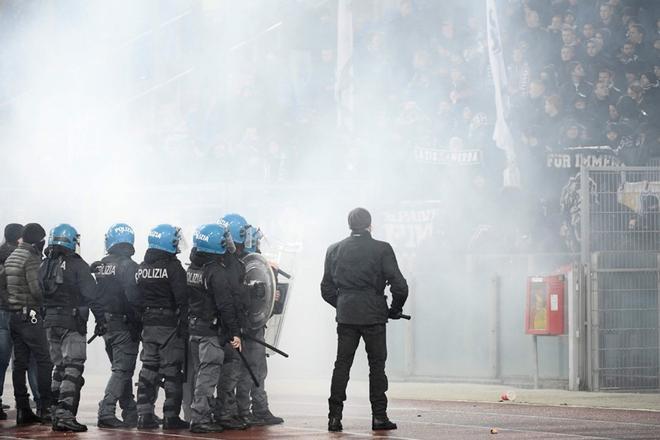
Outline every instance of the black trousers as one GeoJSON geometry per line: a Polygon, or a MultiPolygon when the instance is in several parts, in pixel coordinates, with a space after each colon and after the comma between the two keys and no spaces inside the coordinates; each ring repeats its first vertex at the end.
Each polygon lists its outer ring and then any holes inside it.
{"type": "Polygon", "coordinates": [[[45,407],[51,404],[51,375],[53,368],[49,353],[49,348],[42,320],[39,316],[37,324],[32,324],[23,320],[21,315],[13,312],[10,321],[10,328],[14,349],[14,360],[12,377],[17,408],[29,408],[29,397],[26,385],[26,374],[28,369],[31,353],[35,358],[37,365],[37,378],[40,397],[40,406],[45,407]]]}
{"type": "Polygon", "coordinates": [[[385,324],[370,325],[366,326],[338,324],[337,329],[338,339],[337,354],[331,384],[331,394],[329,400],[329,417],[342,417],[343,403],[346,399],[346,388],[348,383],[350,370],[352,365],[357,347],[361,337],[364,341],[369,365],[369,393],[373,416],[386,416],[387,400],[385,393],[388,388],[388,382],[385,373],[385,364],[387,356],[386,337],[386,329],[385,324]]]}

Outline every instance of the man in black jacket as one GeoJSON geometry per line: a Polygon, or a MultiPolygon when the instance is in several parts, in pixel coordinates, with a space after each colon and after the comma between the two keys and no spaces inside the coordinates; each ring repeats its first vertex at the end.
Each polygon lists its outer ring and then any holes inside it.
{"type": "Polygon", "coordinates": [[[151,230],[148,237],[148,247],[143,262],[139,265],[136,278],[144,309],[143,313],[142,350],[140,357],[142,362],[138,383],[138,429],[157,429],[159,424],[154,414],[154,406],[157,395],[157,388],[162,381],[165,392],[165,399],[163,407],[163,429],[185,429],[190,425],[179,418],[182,402],[184,353],[187,336],[188,289],[186,281],[186,273],[176,255],[179,251],[180,229],[169,224],[161,224],[151,230]]]}
{"type": "Polygon", "coordinates": [[[96,334],[103,335],[107,329],[103,309],[97,299],[97,287],[89,266],[78,253],[79,235],[74,227],[67,224],[61,224],[54,227],[49,233],[47,256],[40,268],[40,280],[43,286],[45,314],[44,323],[47,333],[51,359],[54,365],[52,383],[54,409],[52,416],[52,430],[58,431],[84,432],[88,428],[76,420],[80,399],[81,388],[84,384],[83,372],[86,359],[86,345],[87,322],[90,308],[94,315],[96,322],[96,334]]]}
{"type": "Polygon", "coordinates": [[[36,358],[38,374],[38,385],[40,396],[39,416],[46,421],[51,398],[51,377],[52,366],[44,323],[39,312],[43,304],[43,291],[39,282],[39,271],[44,243],[45,231],[39,224],[31,223],[26,225],[22,232],[21,241],[5,262],[7,289],[7,307],[11,314],[10,326],[14,350],[14,361],[12,377],[17,411],[17,426],[41,422],[41,419],[33,414],[29,405],[29,398],[26,385],[26,374],[31,354],[36,358]]]}
{"type": "Polygon", "coordinates": [[[97,426],[103,428],[137,427],[137,408],[133,388],[132,378],[134,373],[138,351],[140,331],[140,296],[135,277],[139,266],[131,257],[135,252],[134,245],[134,231],[128,224],[118,223],[111,226],[105,236],[105,246],[107,254],[103,259],[94,263],[92,267],[99,291],[99,300],[103,307],[108,327],[107,333],[103,336],[112,371],[106,387],[103,399],[99,404],[98,419],[97,426]],[[116,418],[116,405],[118,401],[122,411],[122,421],[116,418]]]}
{"type": "Polygon", "coordinates": [[[0,420],[7,420],[7,415],[2,408],[2,397],[4,385],[5,375],[11,356],[13,343],[12,343],[10,329],[10,319],[11,315],[8,309],[6,285],[6,275],[4,267],[4,263],[9,256],[18,246],[18,241],[21,237],[23,226],[19,224],[14,223],[6,225],[4,233],[5,241],[0,247],[0,420]]]}
{"type": "Polygon", "coordinates": [[[321,284],[321,293],[324,300],[336,308],[336,315],[338,339],[337,356],[332,378],[329,402],[329,431],[342,431],[341,419],[350,370],[360,338],[364,339],[370,370],[370,399],[372,410],[372,430],[398,428],[387,418],[387,399],[385,394],[388,385],[385,373],[385,363],[387,355],[385,325],[389,319],[399,319],[408,294],[408,286],[399,269],[393,249],[387,242],[374,240],[371,236],[371,216],[365,208],[356,208],[349,213],[348,223],[352,233],[349,237],[329,247],[326,254],[324,274],[321,284]],[[389,311],[384,290],[389,283],[392,302],[389,311]]]}

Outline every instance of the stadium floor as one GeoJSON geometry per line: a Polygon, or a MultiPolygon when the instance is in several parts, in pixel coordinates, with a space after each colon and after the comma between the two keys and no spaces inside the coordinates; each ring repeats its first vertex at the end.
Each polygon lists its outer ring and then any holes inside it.
{"type": "Polygon", "coordinates": [[[390,399],[389,417],[398,424],[399,430],[387,432],[375,432],[370,430],[370,411],[366,401],[347,405],[343,421],[344,433],[327,433],[326,428],[326,407],[324,399],[307,396],[274,396],[270,403],[274,413],[285,418],[285,424],[271,427],[256,427],[243,431],[227,431],[217,434],[192,434],[187,431],[164,431],[110,430],[96,428],[96,403],[83,402],[78,420],[89,425],[89,431],[81,434],[61,433],[52,432],[50,427],[37,425],[18,429],[15,425],[13,411],[9,410],[9,420],[0,422],[0,439],[18,438],[23,439],[68,438],[105,440],[130,438],[149,440],[158,439],[167,440],[205,438],[230,439],[347,439],[370,438],[411,439],[481,439],[485,438],[530,439],[660,439],[660,412],[652,411],[519,404],[510,402],[496,403],[431,401],[390,399]]]}

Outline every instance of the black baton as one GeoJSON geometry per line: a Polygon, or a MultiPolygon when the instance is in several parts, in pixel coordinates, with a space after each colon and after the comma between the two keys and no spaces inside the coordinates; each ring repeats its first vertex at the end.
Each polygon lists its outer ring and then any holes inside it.
{"type": "Polygon", "coordinates": [[[291,279],[291,275],[284,271],[279,268],[277,268],[277,273],[283,276],[288,279],[291,279]]]}
{"type": "Polygon", "coordinates": [[[87,344],[89,344],[95,340],[98,335],[99,334],[95,333],[87,340],[87,344]]]}
{"type": "Polygon", "coordinates": [[[237,351],[243,363],[250,375],[256,387],[259,387],[259,383],[255,375],[244,356],[240,349],[236,348],[235,350],[237,351]]]}
{"type": "Polygon", "coordinates": [[[412,319],[410,315],[402,314],[401,313],[400,318],[408,320],[412,319]]]}
{"type": "Polygon", "coordinates": [[[288,354],[269,344],[257,338],[251,336],[247,334],[243,334],[242,337],[249,340],[253,341],[261,345],[286,358],[290,357],[289,356],[288,354]]]}

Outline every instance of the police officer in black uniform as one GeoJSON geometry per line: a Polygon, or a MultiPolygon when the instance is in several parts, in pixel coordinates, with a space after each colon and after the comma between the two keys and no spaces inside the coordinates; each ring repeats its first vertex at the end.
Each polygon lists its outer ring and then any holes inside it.
{"type": "Polygon", "coordinates": [[[397,426],[387,418],[387,399],[385,394],[388,386],[385,368],[387,354],[385,325],[388,319],[401,319],[403,305],[408,297],[408,286],[399,269],[393,249],[389,243],[375,240],[371,236],[371,216],[365,208],[356,208],[349,213],[348,223],[352,233],[349,237],[329,247],[326,254],[324,273],[321,285],[321,293],[324,300],[336,308],[338,342],[337,355],[332,378],[329,402],[328,431],[342,431],[341,419],[350,370],[360,338],[364,340],[369,362],[370,399],[372,411],[372,430],[397,429],[397,426]],[[384,291],[389,283],[392,302],[389,311],[384,291]]]}
{"type": "Polygon", "coordinates": [[[43,290],[39,280],[39,270],[44,245],[45,231],[42,226],[36,223],[28,223],[22,231],[21,241],[4,263],[7,286],[7,308],[10,313],[10,328],[14,351],[13,372],[12,376],[17,409],[16,420],[19,426],[47,421],[50,416],[49,409],[51,402],[51,380],[52,366],[46,333],[40,311],[43,304],[43,290]],[[29,397],[26,385],[26,375],[31,354],[35,357],[37,364],[37,374],[40,399],[38,411],[39,417],[32,413],[29,404],[29,397]]]}
{"type": "Polygon", "coordinates": [[[99,299],[104,308],[108,331],[103,337],[107,354],[111,363],[111,374],[106,387],[103,399],[99,402],[98,421],[97,426],[101,428],[137,427],[137,407],[133,391],[132,379],[135,368],[139,345],[139,339],[141,328],[140,319],[140,296],[135,277],[139,265],[130,257],[135,253],[134,245],[134,231],[129,225],[122,223],[111,225],[105,236],[105,245],[107,256],[92,265],[99,292],[99,299]],[[118,401],[122,411],[122,421],[116,418],[116,405],[118,401]]]}
{"type": "Polygon", "coordinates": [[[213,420],[213,394],[219,380],[224,357],[223,347],[227,341],[232,349],[241,350],[240,329],[233,300],[230,281],[231,274],[225,266],[222,257],[227,251],[225,244],[225,229],[217,224],[208,224],[200,227],[195,233],[193,241],[195,246],[190,256],[191,264],[187,271],[187,280],[190,291],[189,303],[190,307],[189,331],[190,335],[190,349],[195,375],[194,395],[191,407],[191,431],[197,433],[222,432],[225,427],[213,420]]]}
{"type": "MultiPolygon", "coordinates": [[[[268,398],[265,389],[265,380],[267,376],[267,365],[265,347],[245,337],[243,344],[243,350],[244,356],[261,386],[255,387],[251,377],[244,365],[235,361],[228,366],[227,372],[223,371],[219,391],[221,398],[221,423],[225,423],[229,426],[240,424],[259,426],[280,424],[284,422],[282,418],[272,414],[269,408],[268,398]]],[[[241,215],[233,213],[225,215],[222,220],[227,223],[237,252],[227,255],[225,260],[227,267],[233,271],[233,290],[238,293],[235,297],[236,307],[244,314],[253,298],[263,298],[265,294],[265,287],[261,282],[249,286],[244,283],[246,272],[245,265],[242,260],[249,252],[257,252],[256,247],[252,249],[253,234],[254,230],[241,215]]],[[[264,340],[265,326],[257,329],[249,329],[244,319],[243,326],[243,332],[255,339],[264,340]]]]}
{"type": "Polygon", "coordinates": [[[141,354],[142,367],[139,375],[138,388],[138,429],[157,429],[159,424],[154,414],[154,406],[157,395],[157,387],[162,383],[165,390],[165,399],[163,409],[163,429],[186,429],[190,425],[179,418],[182,402],[184,353],[187,334],[188,287],[186,281],[186,272],[175,255],[180,252],[179,245],[181,238],[180,229],[168,224],[161,224],[151,230],[148,237],[148,247],[143,261],[139,266],[136,277],[142,303],[144,307],[142,339],[143,347],[141,354]]]}
{"type": "Polygon", "coordinates": [[[52,426],[54,431],[82,432],[87,430],[87,426],[76,421],[81,389],[84,384],[83,371],[86,358],[86,338],[89,309],[93,312],[96,322],[95,334],[105,334],[106,326],[103,308],[98,302],[96,284],[89,266],[76,251],[79,244],[79,235],[73,227],[67,224],[59,224],[51,230],[48,241],[47,259],[41,264],[40,277],[44,287],[45,325],[47,333],[51,359],[54,365],[52,380],[52,389],[55,408],[52,415],[52,426]]]}

